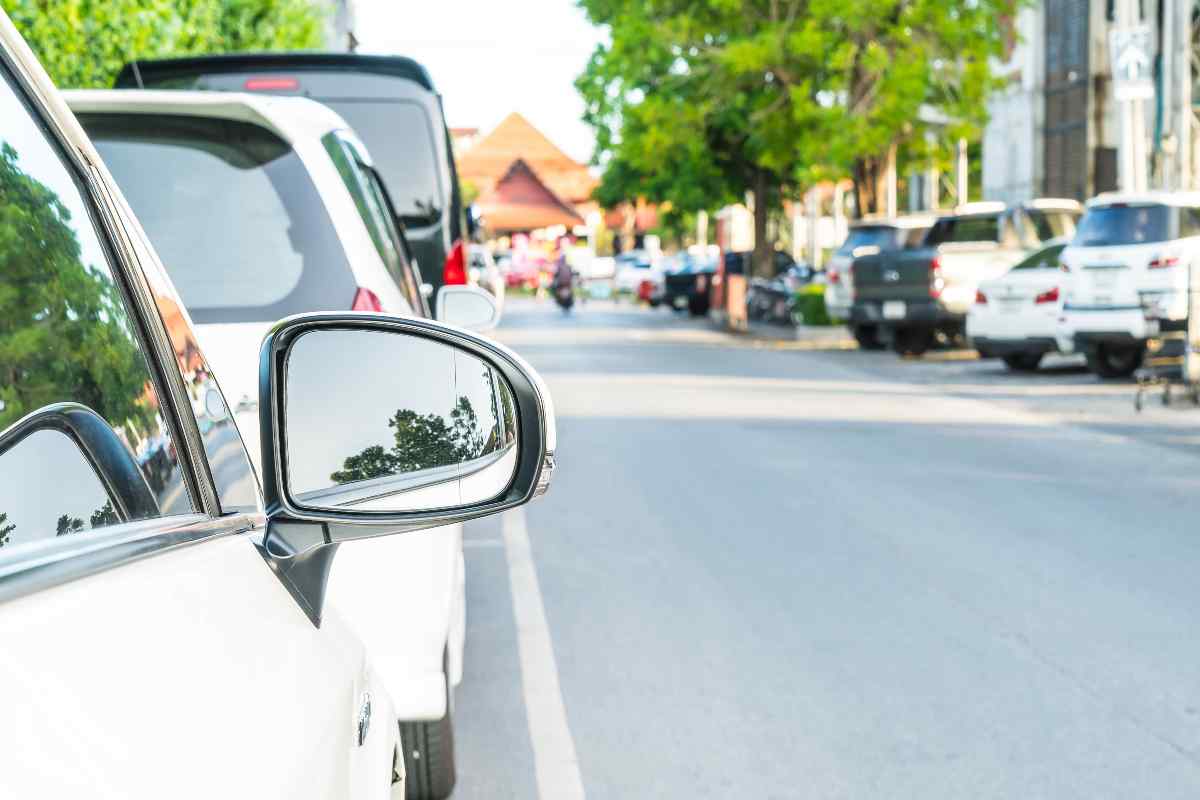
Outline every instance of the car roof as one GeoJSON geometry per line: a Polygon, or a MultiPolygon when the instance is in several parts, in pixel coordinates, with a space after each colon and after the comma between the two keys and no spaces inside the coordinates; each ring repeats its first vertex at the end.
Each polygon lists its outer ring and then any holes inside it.
{"type": "Polygon", "coordinates": [[[934,211],[924,214],[912,214],[890,217],[883,215],[868,215],[851,223],[850,228],[867,227],[882,227],[911,228],[930,227],[941,215],[934,211]]]}
{"type": "Polygon", "coordinates": [[[425,67],[411,58],[397,55],[366,55],[343,53],[292,52],[288,53],[245,53],[131,61],[123,66],[114,85],[121,87],[139,87],[148,77],[156,81],[199,74],[232,73],[261,70],[336,71],[368,73],[403,78],[416,83],[431,92],[436,92],[432,79],[425,67]]]}
{"type": "Polygon", "coordinates": [[[1143,192],[1107,192],[1099,194],[1088,202],[1088,207],[1125,203],[1154,203],[1181,206],[1200,206],[1200,192],[1190,191],[1179,191],[1154,190],[1143,192]]]}
{"type": "Polygon", "coordinates": [[[222,92],[166,90],[117,90],[69,90],[61,92],[74,113],[170,114],[235,120],[264,126],[291,144],[304,139],[319,139],[331,131],[350,128],[335,111],[320,103],[306,98],[222,92]]]}
{"type": "Polygon", "coordinates": [[[954,215],[972,215],[977,214],[1000,213],[1012,208],[1026,208],[1060,210],[1079,210],[1083,207],[1078,201],[1067,198],[1037,198],[1012,204],[1001,201],[977,201],[961,204],[954,209],[954,215]]]}

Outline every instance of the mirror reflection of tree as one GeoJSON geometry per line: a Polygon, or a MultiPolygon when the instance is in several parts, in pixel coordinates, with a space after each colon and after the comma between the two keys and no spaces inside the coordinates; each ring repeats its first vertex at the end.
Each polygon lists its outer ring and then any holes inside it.
{"type": "MultiPolygon", "coordinates": [[[[393,441],[390,448],[380,445],[373,445],[344,460],[342,469],[333,472],[330,476],[335,485],[453,465],[474,459],[495,451],[508,441],[500,426],[502,417],[494,406],[490,411],[491,425],[485,432],[470,398],[460,395],[448,415],[432,413],[421,415],[410,409],[398,409],[389,419],[387,425],[393,430],[393,441]]],[[[484,368],[483,377],[495,407],[495,397],[508,395],[506,390],[497,391],[497,379],[491,369],[484,368]]]]}

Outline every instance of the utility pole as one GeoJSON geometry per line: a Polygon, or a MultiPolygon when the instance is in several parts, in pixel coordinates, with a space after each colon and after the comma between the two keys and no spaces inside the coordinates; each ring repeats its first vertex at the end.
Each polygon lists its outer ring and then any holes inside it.
{"type": "Polygon", "coordinates": [[[955,184],[956,204],[961,205],[967,203],[969,199],[969,171],[968,144],[966,138],[960,138],[957,143],[955,174],[955,184]]]}
{"type": "Polygon", "coordinates": [[[1122,35],[1136,30],[1142,24],[1140,0],[1115,0],[1116,28],[1110,41],[1112,52],[1114,80],[1118,85],[1117,96],[1121,133],[1118,157],[1118,182],[1121,190],[1134,192],[1145,191],[1147,187],[1147,140],[1145,122],[1145,101],[1143,93],[1133,92],[1121,97],[1120,83],[1123,79],[1131,81],[1139,73],[1147,72],[1149,65],[1149,53],[1144,49],[1120,44],[1130,38],[1122,35]]]}

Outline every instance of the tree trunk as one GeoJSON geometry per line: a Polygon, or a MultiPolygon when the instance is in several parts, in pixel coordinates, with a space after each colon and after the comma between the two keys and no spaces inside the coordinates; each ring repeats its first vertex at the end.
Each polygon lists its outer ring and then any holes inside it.
{"type": "Polygon", "coordinates": [[[855,201],[854,218],[859,219],[878,210],[879,200],[877,194],[879,165],[876,159],[861,157],[855,160],[853,167],[853,180],[855,201]]]}
{"type": "Polygon", "coordinates": [[[753,192],[754,196],[754,249],[752,261],[752,276],[768,278],[773,277],[772,258],[773,247],[767,236],[768,220],[772,194],[768,172],[758,168],[755,172],[753,192]]]}

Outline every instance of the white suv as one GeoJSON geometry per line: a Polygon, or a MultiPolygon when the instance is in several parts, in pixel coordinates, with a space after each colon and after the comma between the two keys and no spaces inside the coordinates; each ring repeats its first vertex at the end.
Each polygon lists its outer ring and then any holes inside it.
{"type": "Polygon", "coordinates": [[[1188,271],[1200,250],[1200,193],[1150,192],[1133,194],[1105,193],[1090,201],[1071,244],[1060,255],[1064,274],[1065,302],[1057,333],[1058,345],[1064,352],[1079,351],[1086,355],[1090,370],[1102,377],[1130,376],[1142,362],[1147,340],[1166,330],[1186,327],[1188,271]]]}

